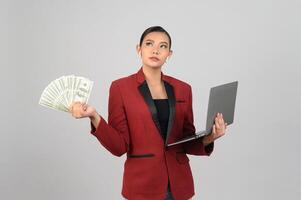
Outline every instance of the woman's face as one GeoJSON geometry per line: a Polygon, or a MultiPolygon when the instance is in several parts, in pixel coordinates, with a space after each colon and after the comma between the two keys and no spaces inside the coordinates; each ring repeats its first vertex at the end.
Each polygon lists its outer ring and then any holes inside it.
{"type": "Polygon", "coordinates": [[[138,44],[137,49],[138,53],[141,57],[143,65],[149,67],[155,68],[160,67],[164,64],[168,56],[171,56],[172,52],[169,48],[169,40],[168,36],[164,33],[160,32],[152,32],[148,34],[147,34],[143,40],[143,41],[140,47],[138,44]]]}

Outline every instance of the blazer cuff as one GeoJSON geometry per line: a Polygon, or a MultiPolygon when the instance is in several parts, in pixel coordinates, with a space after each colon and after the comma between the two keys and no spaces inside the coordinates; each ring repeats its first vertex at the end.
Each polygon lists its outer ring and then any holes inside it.
{"type": "Polygon", "coordinates": [[[209,155],[213,152],[214,146],[214,142],[210,143],[208,145],[204,146],[205,153],[208,155],[209,155]]]}
{"type": "Polygon", "coordinates": [[[98,131],[100,131],[98,130],[102,128],[100,128],[104,122],[105,123],[106,123],[104,119],[103,120],[102,116],[98,115],[100,116],[100,121],[98,125],[98,127],[95,127],[90,119],[90,128],[91,126],[90,133],[95,136],[96,136],[98,131]]]}

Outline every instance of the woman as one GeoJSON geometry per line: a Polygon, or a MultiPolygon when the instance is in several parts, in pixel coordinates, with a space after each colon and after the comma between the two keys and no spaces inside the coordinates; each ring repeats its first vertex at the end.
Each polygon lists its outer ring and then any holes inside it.
{"type": "Polygon", "coordinates": [[[91,132],[99,140],[102,145],[114,155],[120,156],[126,153],[127,157],[124,168],[122,195],[129,200],[186,200],[194,196],[194,188],[192,175],[187,154],[209,156],[213,150],[214,140],[225,134],[226,125],[221,114],[217,114],[213,128],[212,134],[196,140],[169,147],[166,145],[196,132],[193,122],[192,97],[191,86],[184,82],[163,74],[161,68],[168,58],[172,55],[170,34],[160,26],[154,26],[145,30],[140,39],[137,51],[142,61],[142,66],[137,73],[113,81],[110,87],[108,115],[108,123],[103,119],[92,106],[76,102],[70,107],[70,111],[75,118],[89,117],[91,121],[91,132]]]}

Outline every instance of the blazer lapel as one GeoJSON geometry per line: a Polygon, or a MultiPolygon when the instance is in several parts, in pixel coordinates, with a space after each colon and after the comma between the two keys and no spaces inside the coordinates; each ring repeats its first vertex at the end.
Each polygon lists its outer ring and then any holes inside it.
{"type": "Polygon", "coordinates": [[[138,87],[140,92],[144,99],[144,100],[146,103],[147,104],[152,116],[152,118],[161,136],[162,136],[160,125],[157,114],[157,110],[153,100],[149,89],[146,81],[145,81],[138,87]]]}
{"type": "Polygon", "coordinates": [[[169,137],[170,136],[174,121],[175,113],[175,97],[173,87],[168,82],[164,81],[165,88],[167,93],[169,104],[169,118],[167,132],[165,144],[167,145],[169,137]]]}
{"type": "MultiPolygon", "coordinates": [[[[147,104],[152,116],[152,120],[153,120],[162,138],[163,138],[163,135],[162,135],[156,107],[153,100],[149,89],[146,81],[144,81],[138,88],[146,103],[147,104]]],[[[175,114],[175,97],[172,85],[171,85],[166,81],[164,81],[164,83],[166,91],[168,97],[169,107],[169,115],[168,126],[166,136],[165,144],[167,144],[168,139],[171,133],[172,128],[174,120],[175,114]]]]}

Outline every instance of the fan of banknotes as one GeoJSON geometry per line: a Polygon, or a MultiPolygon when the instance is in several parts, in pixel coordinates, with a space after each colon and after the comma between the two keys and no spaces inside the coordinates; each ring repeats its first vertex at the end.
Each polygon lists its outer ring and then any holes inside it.
{"type": "Polygon", "coordinates": [[[74,102],[78,102],[87,103],[90,96],[93,85],[93,81],[83,77],[72,75],[63,76],[51,82],[44,90],[40,98],[39,103],[40,105],[57,110],[68,112],[69,110],[69,106],[74,102]]]}

